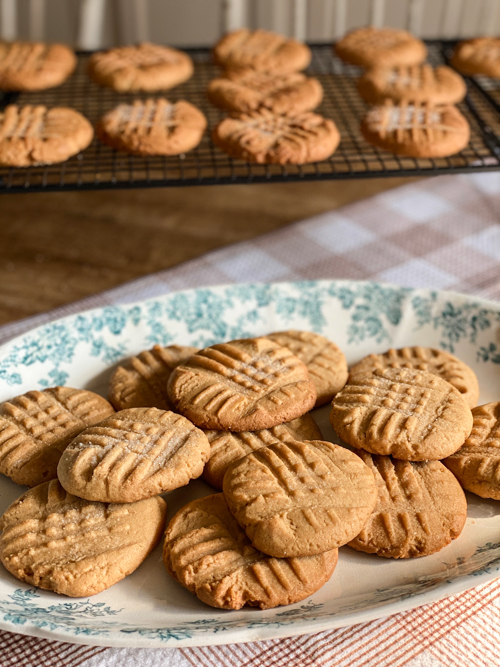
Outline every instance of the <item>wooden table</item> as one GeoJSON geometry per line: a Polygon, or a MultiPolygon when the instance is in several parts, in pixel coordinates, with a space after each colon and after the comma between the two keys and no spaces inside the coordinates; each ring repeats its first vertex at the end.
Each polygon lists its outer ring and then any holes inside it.
{"type": "Polygon", "coordinates": [[[0,197],[0,324],[32,315],[115,286],[125,281],[173,266],[216,248],[260,235],[295,221],[327,211],[409,181],[404,178],[359,181],[221,186],[184,188],[8,195],[0,197]]]}

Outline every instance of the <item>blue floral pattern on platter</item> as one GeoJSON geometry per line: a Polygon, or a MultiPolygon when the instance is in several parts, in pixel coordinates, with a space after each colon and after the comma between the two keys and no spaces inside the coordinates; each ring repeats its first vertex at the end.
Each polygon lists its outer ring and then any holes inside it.
{"type": "MultiPolygon", "coordinates": [[[[237,285],[185,291],[131,305],[108,307],[72,316],[37,329],[0,348],[0,401],[32,388],[66,384],[103,390],[111,367],[121,359],[152,345],[178,343],[202,347],[216,342],[291,328],[314,330],[336,340],[351,362],[368,353],[409,344],[431,345],[457,354],[476,368],[490,401],[496,390],[500,396],[500,306],[457,294],[348,281],[306,281],[293,283],[237,285]]],[[[367,620],[442,597],[498,576],[500,565],[500,544],[497,539],[499,511],[488,501],[475,498],[471,504],[478,518],[468,529],[471,533],[456,550],[453,544],[443,552],[414,563],[394,563],[389,580],[376,588],[371,572],[372,557],[344,550],[338,567],[357,568],[367,587],[345,592],[336,577],[311,599],[290,607],[262,612],[253,609],[229,613],[188,604],[175,583],[172,590],[189,610],[178,613],[156,597],[144,600],[144,609],[134,614],[125,591],[136,575],[89,600],[66,601],[49,592],[23,588],[12,577],[0,575],[0,628],[87,643],[122,646],[175,646],[231,642],[309,632],[367,620]]],[[[18,495],[2,478],[0,491],[18,495]]],[[[149,561],[138,570],[157,567],[149,561]]],[[[154,576],[166,576],[161,566],[154,576]]],[[[386,571],[377,562],[379,574],[386,571]]]]}

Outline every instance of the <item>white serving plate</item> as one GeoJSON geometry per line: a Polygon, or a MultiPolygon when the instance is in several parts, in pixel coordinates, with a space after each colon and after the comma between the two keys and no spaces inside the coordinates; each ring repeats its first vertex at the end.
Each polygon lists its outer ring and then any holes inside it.
{"type": "MultiPolygon", "coordinates": [[[[0,401],[29,390],[60,384],[93,389],[105,395],[110,372],[121,359],[156,344],[177,343],[202,347],[222,341],[291,328],[319,331],[339,344],[351,364],[368,353],[414,344],[448,349],[473,367],[479,377],[482,403],[500,399],[500,305],[457,294],[350,281],[318,281],[310,282],[225,286],[185,291],[130,305],[95,309],[33,330],[0,348],[0,401]]],[[[419,559],[396,561],[341,548],[337,569],[328,583],[313,596],[297,604],[265,611],[252,608],[226,612],[206,606],[170,578],[163,567],[159,545],[137,571],[113,587],[89,599],[71,599],[23,585],[0,566],[0,629],[72,642],[105,646],[172,647],[233,643],[302,634],[359,623],[405,610],[460,592],[500,575],[500,504],[469,494],[468,520],[461,537],[436,555],[419,559]]],[[[198,480],[167,495],[168,518],[189,500],[215,492],[209,486],[198,480]]],[[[0,512],[25,490],[1,475],[0,484],[0,512]]],[[[328,421],[328,406],[314,413],[326,439],[336,439],[328,421]]]]}

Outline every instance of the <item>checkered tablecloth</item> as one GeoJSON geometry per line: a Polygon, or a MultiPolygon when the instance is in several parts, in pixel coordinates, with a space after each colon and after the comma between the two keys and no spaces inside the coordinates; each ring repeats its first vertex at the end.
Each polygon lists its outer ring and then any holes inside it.
{"type": "MultiPolygon", "coordinates": [[[[250,241],[219,250],[170,270],[138,280],[62,308],[0,328],[0,343],[47,321],[85,309],[157,296],[175,290],[223,283],[328,278],[370,279],[408,286],[455,290],[494,299],[500,299],[500,172],[460,176],[444,176],[408,185],[296,224],[250,241]]],[[[85,647],[0,632],[0,667],[133,667],[348,667],[402,665],[414,667],[493,667],[500,664],[500,579],[477,588],[414,610],[372,622],[313,635],[227,646],[185,649],[122,649],[85,647]]]]}

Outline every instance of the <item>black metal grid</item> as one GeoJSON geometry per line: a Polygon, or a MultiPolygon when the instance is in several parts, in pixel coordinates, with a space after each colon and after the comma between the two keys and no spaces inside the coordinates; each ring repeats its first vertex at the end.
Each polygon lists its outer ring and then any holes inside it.
{"type": "MultiPolygon", "coordinates": [[[[0,168],[0,192],[20,192],[99,189],[207,184],[249,183],[424,175],[500,169],[500,86],[496,88],[486,80],[470,80],[468,98],[459,106],[471,124],[471,141],[467,148],[454,157],[435,159],[417,159],[400,157],[374,147],[365,141],[359,131],[360,122],[368,108],[357,92],[356,82],[361,70],[344,64],[333,55],[331,45],[312,45],[313,59],[307,72],[321,80],[325,92],[324,100],[318,111],[334,120],[340,131],[342,139],[338,149],[330,158],[321,162],[299,166],[259,165],[233,159],[214,146],[210,138],[212,128],[225,115],[208,103],[205,93],[208,82],[220,72],[211,62],[209,49],[188,49],[195,63],[195,74],[191,80],[166,93],[170,100],[186,99],[201,108],[208,118],[209,127],[197,149],[181,156],[141,158],[120,153],[100,143],[97,139],[82,153],[61,164],[26,168],[0,168]]],[[[93,122],[118,103],[136,98],[137,94],[120,94],[94,84],[85,73],[88,54],[81,53],[76,73],[61,87],[42,92],[0,95],[0,108],[12,102],[74,107],[93,122]]],[[[429,61],[435,65],[444,62],[450,46],[448,42],[429,42],[429,61]]]]}

